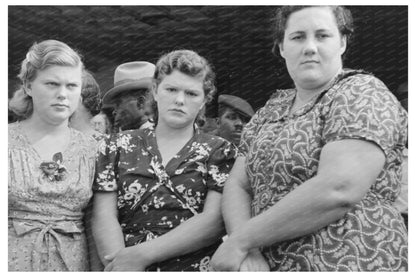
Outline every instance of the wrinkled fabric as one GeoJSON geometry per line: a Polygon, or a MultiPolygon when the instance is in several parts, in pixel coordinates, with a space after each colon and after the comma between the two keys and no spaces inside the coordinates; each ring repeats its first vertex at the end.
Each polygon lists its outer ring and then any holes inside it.
{"type": "Polygon", "coordinates": [[[66,169],[65,178],[59,181],[49,179],[40,168],[42,161],[39,155],[31,145],[20,127],[19,122],[9,124],[9,147],[8,152],[9,160],[8,201],[8,265],[9,271],[85,271],[89,269],[87,246],[83,223],[84,209],[87,205],[92,195],[92,184],[95,165],[96,143],[94,139],[88,138],[78,131],[71,129],[70,136],[70,144],[62,154],[63,158],[62,164],[66,169]]]}
{"type": "Polygon", "coordinates": [[[378,145],[385,155],[386,162],[376,181],[370,188],[362,200],[358,203],[340,219],[314,233],[263,248],[263,253],[267,258],[272,270],[277,271],[406,271],[408,264],[408,243],[407,232],[402,218],[392,204],[397,198],[400,188],[402,153],[407,137],[407,113],[383,83],[372,75],[357,71],[348,70],[339,75],[330,88],[315,97],[303,107],[291,114],[289,112],[296,95],[296,90],[281,90],[274,94],[264,107],[258,111],[244,129],[240,146],[240,154],[246,157],[246,169],[253,195],[252,212],[254,216],[263,213],[297,187],[317,174],[321,150],[327,143],[344,139],[356,139],[368,141],[378,145]]]}
{"type": "MultiPolygon", "coordinates": [[[[201,133],[197,129],[194,135],[177,154],[164,167],[157,145],[154,129],[124,131],[105,141],[100,145],[97,166],[97,173],[93,189],[98,192],[103,191],[113,191],[118,193],[118,210],[119,220],[124,236],[126,246],[132,246],[158,237],[168,232],[196,214],[202,212],[208,190],[222,191],[224,183],[233,164],[236,153],[236,149],[227,141],[221,138],[201,133]]],[[[219,236],[218,242],[203,249],[150,266],[147,270],[174,271],[206,271],[211,257],[221,241],[219,236]]]]}

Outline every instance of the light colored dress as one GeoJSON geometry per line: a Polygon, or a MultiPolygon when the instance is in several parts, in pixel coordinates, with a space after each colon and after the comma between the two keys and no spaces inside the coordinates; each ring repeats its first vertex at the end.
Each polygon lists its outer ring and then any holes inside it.
{"type": "Polygon", "coordinates": [[[96,141],[73,129],[70,132],[70,144],[62,154],[62,161],[56,171],[56,175],[47,173],[39,167],[43,162],[39,155],[29,142],[21,127],[19,122],[9,124],[8,149],[9,175],[8,182],[8,271],[85,271],[89,269],[87,245],[83,222],[84,210],[92,195],[92,185],[95,163],[96,141]]]}
{"type": "Polygon", "coordinates": [[[340,219],[310,234],[264,247],[262,251],[268,261],[272,271],[406,271],[408,264],[408,244],[407,231],[400,213],[393,205],[400,192],[401,163],[403,158],[402,151],[405,145],[407,136],[407,113],[383,83],[372,75],[357,71],[346,70],[340,74],[330,88],[318,95],[303,107],[291,114],[289,112],[297,93],[294,89],[278,91],[253,117],[244,129],[240,146],[241,154],[246,157],[246,170],[253,194],[252,207],[252,214],[256,216],[266,211],[293,190],[317,174],[321,150],[327,143],[345,139],[357,139],[372,142],[382,150],[386,157],[385,164],[377,179],[362,199],[340,219]]]}

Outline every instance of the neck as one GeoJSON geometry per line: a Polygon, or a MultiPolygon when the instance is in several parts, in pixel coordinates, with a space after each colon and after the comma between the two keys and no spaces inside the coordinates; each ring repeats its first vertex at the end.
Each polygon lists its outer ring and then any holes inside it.
{"type": "Polygon", "coordinates": [[[85,112],[80,111],[82,110],[77,110],[71,117],[69,123],[70,127],[71,127],[83,133],[88,135],[92,135],[95,131],[92,127],[90,122],[92,118],[92,114],[85,112]]]}
{"type": "Polygon", "coordinates": [[[302,87],[298,85],[296,85],[296,91],[297,89],[296,95],[296,99],[301,103],[305,103],[307,102],[315,96],[320,93],[329,88],[335,79],[339,74],[342,70],[342,68],[340,68],[334,76],[327,82],[317,87],[311,87],[313,88],[306,87],[302,87]]]}
{"type": "Polygon", "coordinates": [[[158,139],[177,140],[188,140],[192,137],[194,133],[194,129],[193,124],[190,124],[190,125],[183,128],[178,128],[178,129],[167,126],[161,122],[158,122],[158,124],[155,129],[156,136],[158,139]]]}
{"type": "Polygon", "coordinates": [[[54,134],[69,131],[68,120],[64,120],[63,122],[55,124],[53,124],[46,122],[40,118],[35,114],[32,114],[32,116],[23,122],[24,127],[29,133],[34,132],[40,134],[54,134]]]}

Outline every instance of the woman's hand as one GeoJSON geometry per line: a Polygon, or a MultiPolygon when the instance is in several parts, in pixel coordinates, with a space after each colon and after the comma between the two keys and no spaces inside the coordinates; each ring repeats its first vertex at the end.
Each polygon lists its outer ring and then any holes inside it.
{"type": "Polygon", "coordinates": [[[226,241],[221,244],[214,254],[211,260],[210,265],[212,271],[238,271],[242,263],[247,256],[248,250],[243,249],[240,243],[239,243],[234,239],[230,236],[226,241]]]}
{"type": "Polygon", "coordinates": [[[140,251],[140,245],[135,245],[137,246],[127,247],[113,254],[105,256],[104,258],[109,261],[109,262],[103,271],[145,271],[146,267],[148,267],[152,262],[146,258],[146,255],[140,251]]]}
{"type": "Polygon", "coordinates": [[[246,257],[242,263],[239,270],[242,271],[252,272],[253,271],[270,271],[270,269],[269,265],[264,257],[261,252],[257,249],[253,249],[248,252],[248,253],[246,257]]]}

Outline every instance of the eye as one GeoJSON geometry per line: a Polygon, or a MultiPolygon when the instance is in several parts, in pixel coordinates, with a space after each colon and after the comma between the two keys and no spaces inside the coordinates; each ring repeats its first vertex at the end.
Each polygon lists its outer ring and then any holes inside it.
{"type": "Polygon", "coordinates": [[[187,91],[186,94],[192,97],[198,96],[198,94],[192,91],[187,91]]]}
{"type": "Polygon", "coordinates": [[[55,82],[49,81],[51,82],[47,82],[46,85],[52,87],[60,86],[59,85],[59,84],[55,82]]]}
{"type": "Polygon", "coordinates": [[[75,83],[71,83],[66,86],[72,89],[77,88],[79,85],[75,83]]]}
{"type": "Polygon", "coordinates": [[[317,38],[320,39],[324,39],[330,37],[328,34],[317,34],[317,38]]]}
{"type": "Polygon", "coordinates": [[[168,87],[167,86],[166,91],[171,92],[175,92],[178,90],[176,88],[172,87],[168,87]]]}

